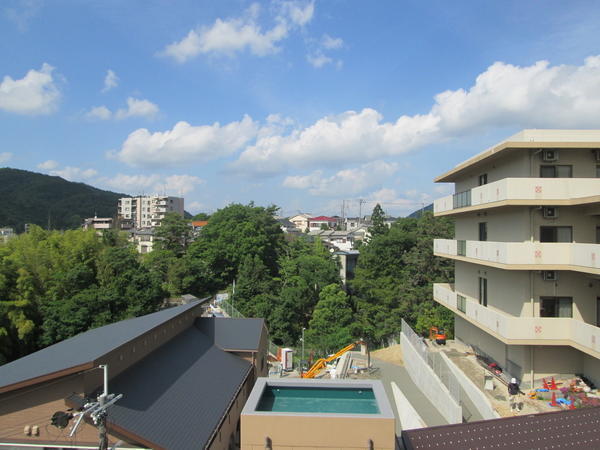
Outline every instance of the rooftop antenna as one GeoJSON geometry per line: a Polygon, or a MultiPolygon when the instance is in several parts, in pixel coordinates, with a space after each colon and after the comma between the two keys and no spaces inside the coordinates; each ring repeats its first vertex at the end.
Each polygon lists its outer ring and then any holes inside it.
{"type": "Polygon", "coordinates": [[[104,365],[99,365],[99,368],[103,369],[104,375],[103,393],[97,397],[97,401],[84,404],[83,410],[75,414],[77,419],[69,435],[70,438],[75,434],[77,429],[85,415],[89,414],[99,431],[99,450],[108,450],[108,442],[106,426],[107,409],[123,397],[123,394],[108,394],[108,364],[104,365]]]}

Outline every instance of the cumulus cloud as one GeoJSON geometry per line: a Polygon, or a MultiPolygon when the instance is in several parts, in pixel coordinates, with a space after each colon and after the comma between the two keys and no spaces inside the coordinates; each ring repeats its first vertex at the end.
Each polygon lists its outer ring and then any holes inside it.
{"type": "Polygon", "coordinates": [[[155,117],[159,113],[159,109],[157,105],[147,100],[143,99],[137,99],[130,97],[127,100],[127,109],[119,109],[115,114],[116,119],[123,119],[131,117],[140,117],[151,118],[155,117]]]}
{"type": "Polygon", "coordinates": [[[266,56],[280,51],[278,43],[287,37],[290,31],[295,27],[304,25],[312,19],[314,11],[314,2],[303,4],[296,2],[284,2],[283,7],[283,13],[275,18],[275,23],[272,28],[263,31],[257,20],[260,8],[257,3],[253,4],[242,17],[226,19],[217,18],[211,26],[204,26],[190,30],[186,36],[179,41],[169,44],[159,55],[169,57],[179,63],[183,63],[201,54],[223,54],[231,56],[238,52],[247,51],[256,56],[266,56]]]}
{"type": "Polygon", "coordinates": [[[108,120],[112,117],[112,113],[106,106],[102,105],[102,106],[93,107],[92,109],[85,114],[85,117],[91,120],[108,120]]]}
{"type": "Polygon", "coordinates": [[[13,154],[9,152],[4,152],[0,153],[0,164],[5,164],[10,160],[12,159],[13,154]]]}
{"type": "Polygon", "coordinates": [[[221,126],[218,122],[211,125],[193,126],[186,122],[179,122],[170,130],[152,133],[147,129],[141,128],[131,133],[127,138],[118,152],[109,152],[109,157],[113,157],[131,166],[146,167],[170,165],[181,165],[196,161],[205,161],[229,155],[241,149],[257,135],[259,127],[249,116],[245,116],[242,120],[221,126]]]}
{"type": "Polygon", "coordinates": [[[524,67],[498,62],[477,77],[474,84],[468,89],[449,90],[436,95],[432,106],[427,113],[418,115],[404,115],[391,122],[384,121],[381,114],[370,108],[322,118],[307,127],[294,129],[287,134],[271,135],[259,138],[245,149],[234,164],[237,169],[254,173],[275,174],[292,167],[314,167],[329,163],[347,164],[400,155],[414,149],[467,134],[472,134],[489,127],[511,126],[523,128],[542,128],[546,127],[575,128],[597,127],[600,110],[600,55],[587,58],[582,66],[561,65],[552,67],[546,60],[524,67]]]}
{"type": "Polygon", "coordinates": [[[57,108],[60,97],[60,93],[52,74],[54,69],[51,65],[44,63],[39,71],[32,69],[21,79],[14,79],[7,75],[3,79],[0,83],[0,109],[11,113],[31,115],[44,114],[48,114],[54,112],[57,108]]]}
{"type": "Polygon", "coordinates": [[[41,163],[37,165],[38,168],[44,170],[51,170],[56,168],[60,165],[54,160],[48,160],[46,161],[41,163]]]}
{"type": "Polygon", "coordinates": [[[99,173],[94,169],[85,169],[69,166],[67,166],[61,169],[50,170],[48,174],[61,177],[69,181],[87,181],[96,176],[99,173]]]}
{"type": "Polygon", "coordinates": [[[312,49],[306,56],[308,62],[315,68],[321,68],[329,64],[335,65],[338,69],[342,67],[343,62],[339,59],[335,59],[328,55],[328,51],[341,49],[343,46],[343,40],[340,38],[334,38],[325,33],[315,47],[314,45],[312,49]]]}
{"type": "Polygon", "coordinates": [[[101,106],[93,107],[89,112],[85,113],[85,117],[91,120],[108,120],[112,118],[119,120],[134,117],[140,117],[150,119],[155,118],[159,111],[159,107],[155,104],[145,99],[137,99],[130,97],[127,100],[127,108],[120,108],[114,114],[110,109],[103,105],[101,106]]]}
{"type": "Polygon", "coordinates": [[[101,92],[107,92],[112,89],[118,86],[119,79],[115,72],[113,70],[109,69],[108,69],[106,75],[104,79],[104,86],[101,92]]]}
{"type": "Polygon", "coordinates": [[[375,184],[381,183],[381,180],[395,173],[397,169],[397,164],[380,161],[376,161],[365,164],[358,168],[346,169],[339,171],[333,175],[328,177],[323,175],[322,171],[318,170],[308,175],[300,176],[289,176],[284,179],[283,186],[298,189],[307,189],[312,195],[321,196],[336,196],[344,194],[351,195],[359,194],[375,184]]]}
{"type": "Polygon", "coordinates": [[[163,193],[175,195],[184,195],[194,190],[196,186],[205,182],[199,177],[188,175],[172,175],[165,177],[155,174],[136,174],[132,175],[118,174],[111,178],[104,177],[100,179],[101,183],[111,188],[127,192],[140,193],[163,193]]]}

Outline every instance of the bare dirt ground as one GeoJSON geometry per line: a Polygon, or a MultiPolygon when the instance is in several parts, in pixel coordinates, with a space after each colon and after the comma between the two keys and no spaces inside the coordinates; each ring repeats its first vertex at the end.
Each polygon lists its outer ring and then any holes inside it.
{"type": "Polygon", "coordinates": [[[401,346],[399,344],[371,352],[371,356],[378,359],[391,363],[402,366],[404,365],[402,354],[401,346]]]}

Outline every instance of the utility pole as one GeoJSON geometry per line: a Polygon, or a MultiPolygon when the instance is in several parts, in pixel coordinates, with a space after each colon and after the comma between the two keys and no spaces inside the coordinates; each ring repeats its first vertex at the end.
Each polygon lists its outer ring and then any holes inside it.
{"type": "Polygon", "coordinates": [[[302,348],[301,367],[301,378],[303,374],[304,364],[304,355],[305,341],[304,337],[305,327],[303,327],[302,330],[302,348]]]}
{"type": "Polygon", "coordinates": [[[89,414],[95,424],[98,428],[99,434],[99,450],[108,450],[108,441],[106,425],[107,409],[123,397],[123,394],[108,394],[108,365],[100,365],[99,368],[103,369],[104,373],[103,393],[97,397],[97,401],[86,403],[83,407],[82,411],[73,416],[78,416],[76,423],[73,426],[69,436],[72,437],[75,433],[79,425],[86,414],[89,414]]]}
{"type": "Polygon", "coordinates": [[[362,218],[362,204],[365,203],[366,203],[366,201],[362,199],[359,199],[359,214],[358,225],[360,226],[362,218]]]}

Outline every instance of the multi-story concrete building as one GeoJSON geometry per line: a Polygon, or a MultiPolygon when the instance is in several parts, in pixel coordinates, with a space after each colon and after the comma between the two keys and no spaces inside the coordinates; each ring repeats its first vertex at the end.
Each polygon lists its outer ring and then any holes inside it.
{"type": "Polygon", "coordinates": [[[475,347],[477,351],[494,360],[510,374],[524,381],[526,385],[545,376],[579,373],[600,384],[600,216],[600,130],[525,130],[462,163],[434,180],[438,182],[454,182],[456,194],[434,201],[435,216],[451,216],[455,221],[455,240],[435,239],[434,254],[455,260],[455,284],[434,284],[434,299],[454,312],[456,337],[475,347]]]}
{"type": "Polygon", "coordinates": [[[168,212],[175,212],[183,217],[184,213],[184,199],[179,197],[174,197],[162,195],[143,197],[129,197],[119,199],[118,208],[118,216],[121,223],[127,224],[137,228],[146,228],[160,226],[162,220],[168,212]]]}

